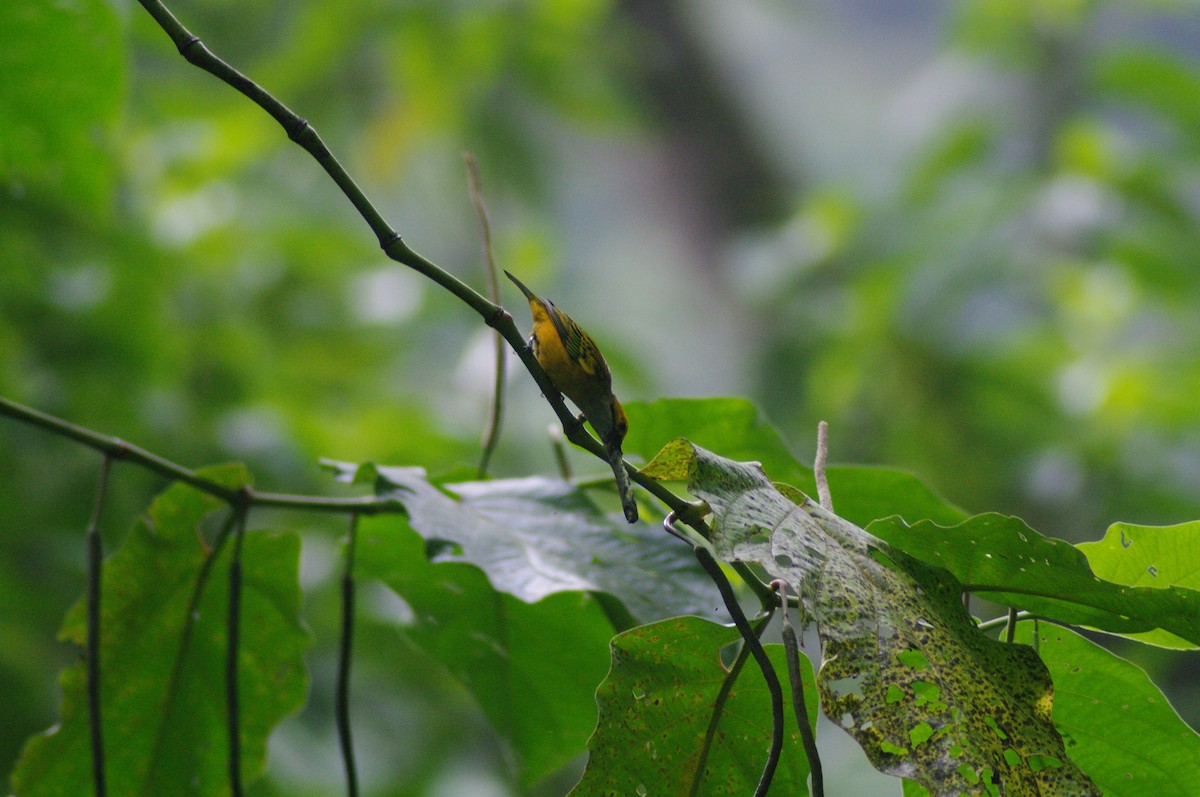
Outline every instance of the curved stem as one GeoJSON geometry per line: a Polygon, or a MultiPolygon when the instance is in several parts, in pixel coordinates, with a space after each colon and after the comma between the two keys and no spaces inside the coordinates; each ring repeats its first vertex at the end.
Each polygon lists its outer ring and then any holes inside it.
{"type": "Polygon", "coordinates": [[[787,582],[781,579],[777,579],[771,582],[771,586],[779,590],[780,604],[782,608],[782,635],[792,691],[793,710],[796,717],[810,771],[813,797],[824,797],[823,780],[823,771],[812,727],[809,723],[804,692],[804,682],[800,667],[799,646],[796,633],[788,615],[787,582]]]}
{"type": "MultiPolygon", "coordinates": [[[[488,418],[482,438],[480,462],[478,468],[478,479],[486,478],[490,460],[498,443],[503,418],[504,398],[504,388],[506,380],[506,361],[503,337],[497,331],[493,335],[494,345],[493,385],[488,418]]],[[[469,194],[479,220],[482,254],[490,300],[498,305],[500,301],[500,286],[492,246],[490,221],[482,192],[482,185],[477,163],[473,153],[467,151],[462,154],[467,168],[469,194]]]]}
{"type": "Polygon", "coordinates": [[[357,774],[349,715],[349,688],[354,612],[355,584],[353,575],[358,514],[351,514],[346,549],[345,567],[342,578],[342,625],[340,641],[335,704],[335,717],[347,783],[347,794],[351,797],[357,797],[358,791],[357,774]]]}
{"type": "Polygon", "coordinates": [[[1005,641],[1009,644],[1013,644],[1015,637],[1016,626],[1018,619],[1018,611],[1015,607],[1010,607],[1007,614],[1005,629],[1005,641]]]}
{"type": "MultiPolygon", "coordinates": [[[[742,645],[719,690],[713,704],[712,712],[700,753],[697,757],[689,797],[696,797],[700,792],[702,781],[700,775],[706,765],[728,697],[750,655],[750,646],[742,645]]],[[[770,614],[759,621],[758,627],[753,630],[757,639],[770,621],[770,614]]]]}
{"type": "MultiPolygon", "coordinates": [[[[386,255],[437,283],[471,308],[508,343],[516,353],[559,419],[568,440],[606,462],[610,459],[603,445],[591,435],[567,408],[562,397],[527,346],[510,313],[410,248],[384,218],[324,143],[311,125],[257,84],[211,52],[200,40],[189,32],[159,0],[138,0],[173,41],[182,56],[190,63],[208,72],[237,90],[258,105],[280,124],[290,139],[306,150],[332,178],[372,230],[386,255]]],[[[687,517],[678,501],[672,503],[673,494],[651,479],[641,477],[631,464],[622,462],[629,477],[665,503],[686,521],[687,517]]]]}
{"type": "Polygon", "coordinates": [[[727,608],[752,655],[760,666],[770,694],[773,722],[772,743],[766,764],[754,793],[755,797],[761,797],[767,793],[781,754],[783,738],[783,711],[782,690],[777,676],[758,638],[741,609],[730,585],[719,565],[708,550],[700,545],[693,549],[697,559],[716,585],[727,608]]]}
{"type": "Polygon", "coordinates": [[[240,503],[236,509],[235,537],[230,568],[226,667],[227,726],[229,749],[228,759],[231,794],[235,797],[241,797],[243,790],[241,773],[240,710],[238,684],[238,663],[240,643],[240,627],[242,584],[242,553],[248,507],[247,503],[240,503]]]}
{"type": "Polygon", "coordinates": [[[102,583],[102,539],[99,532],[99,522],[106,493],[112,458],[106,454],[103,458],[92,515],[86,532],[88,581],[87,586],[87,686],[94,792],[97,797],[104,797],[107,791],[105,778],[101,704],[101,636],[100,632],[102,583]]]}

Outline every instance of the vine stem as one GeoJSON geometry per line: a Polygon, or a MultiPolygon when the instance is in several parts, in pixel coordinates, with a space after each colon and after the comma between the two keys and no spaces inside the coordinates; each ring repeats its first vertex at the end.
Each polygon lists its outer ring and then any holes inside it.
{"type": "MultiPolygon", "coordinates": [[[[488,417],[482,439],[480,463],[478,467],[478,479],[484,479],[487,475],[489,462],[498,444],[502,425],[504,405],[504,391],[506,379],[506,361],[503,337],[497,332],[493,332],[494,345],[493,385],[488,417]]],[[[468,190],[479,221],[482,256],[491,302],[500,304],[500,284],[492,248],[491,226],[490,219],[483,196],[482,183],[474,153],[467,151],[463,155],[468,177],[468,190]]]]}
{"type": "Polygon", "coordinates": [[[342,624],[339,651],[335,705],[335,716],[347,785],[348,797],[358,797],[358,783],[349,712],[349,694],[355,596],[354,564],[358,519],[358,514],[351,513],[347,539],[344,570],[342,577],[342,624]]]}
{"type": "Polygon", "coordinates": [[[804,689],[804,683],[800,667],[800,659],[798,639],[788,613],[787,582],[781,579],[777,579],[771,582],[771,586],[778,589],[782,614],[782,635],[792,691],[793,710],[795,714],[809,766],[812,786],[812,797],[824,797],[823,770],[813,731],[809,724],[804,689]]]}
{"type": "Polygon", "coordinates": [[[86,640],[87,662],[87,686],[94,792],[97,797],[105,797],[107,791],[105,778],[101,704],[101,627],[102,564],[103,552],[99,524],[113,458],[105,453],[101,466],[93,512],[86,531],[87,547],[87,636],[86,640]]]}
{"type": "Polygon", "coordinates": [[[232,797],[241,797],[243,790],[241,767],[241,734],[238,665],[240,646],[240,626],[243,579],[242,566],[242,553],[248,509],[248,505],[243,502],[237,506],[234,533],[234,546],[231,559],[229,582],[229,601],[227,621],[226,686],[229,777],[232,797]]]}
{"type": "Polygon", "coordinates": [[[694,555],[716,586],[734,622],[751,654],[760,667],[770,695],[773,723],[772,741],[767,760],[754,793],[754,797],[762,797],[767,794],[781,755],[783,739],[783,711],[782,688],[772,665],[757,636],[740,607],[730,584],[713,556],[706,547],[698,545],[693,548],[694,555]]]}
{"type": "Polygon", "coordinates": [[[172,480],[182,482],[233,505],[244,501],[259,507],[340,513],[351,512],[366,514],[403,511],[403,507],[394,500],[365,497],[342,498],[260,492],[247,488],[232,487],[206,478],[183,466],[118,438],[110,437],[0,397],[0,415],[6,415],[75,441],[101,452],[110,460],[125,460],[172,480]]]}
{"type": "MultiPolygon", "coordinates": [[[[698,797],[703,784],[700,775],[707,763],[716,738],[722,715],[730,694],[746,662],[749,658],[751,649],[748,645],[742,645],[713,702],[713,708],[700,754],[697,758],[692,785],[689,791],[689,797],[698,797]]],[[[756,637],[760,637],[772,617],[769,613],[761,619],[754,630],[756,637]]]]}

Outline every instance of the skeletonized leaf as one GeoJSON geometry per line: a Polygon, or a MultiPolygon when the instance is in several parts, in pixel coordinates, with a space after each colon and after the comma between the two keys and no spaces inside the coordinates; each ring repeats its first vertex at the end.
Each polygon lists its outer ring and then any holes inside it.
{"type": "Polygon", "coordinates": [[[1002,644],[979,633],[960,602],[960,586],[948,573],[921,564],[858,527],[806,500],[797,504],[778,491],[756,463],[736,463],[680,441],[691,450],[689,490],[712,508],[712,543],[722,559],[753,563],[796,588],[817,625],[824,650],[818,681],[824,713],[856,739],[878,770],[918,781],[934,794],[1081,795],[1100,793],[1067,756],[1051,719],[1052,685],[1045,667],[1029,646],[1002,644]]]}

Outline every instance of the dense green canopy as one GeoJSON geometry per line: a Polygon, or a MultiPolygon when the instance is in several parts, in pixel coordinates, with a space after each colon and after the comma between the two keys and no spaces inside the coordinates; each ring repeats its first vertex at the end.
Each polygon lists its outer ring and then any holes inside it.
{"type": "MultiPolygon", "coordinates": [[[[460,155],[474,151],[482,171],[496,260],[579,319],[603,347],[621,400],[647,402],[640,415],[663,439],[632,427],[627,451],[648,458],[671,436],[686,435],[732,459],[811,460],[817,420],[831,423],[831,459],[913,471],[952,507],[1019,516],[1046,535],[1098,541],[1110,523],[1169,524],[1200,518],[1200,17],[1192,4],[981,0],[942,4],[613,2],[609,0],[188,2],[170,9],[212,49],[308,120],[410,246],[485,293],[479,230],[460,155]],[[744,404],[676,416],[703,429],[670,429],[670,397],[748,397],[791,444],[752,431],[744,404]]],[[[240,94],[187,64],[141,6],[107,0],[0,4],[0,394],[194,467],[240,460],[264,490],[343,495],[318,459],[416,466],[448,481],[473,479],[492,381],[491,330],[451,295],[392,261],[320,167],[240,94]]],[[[83,536],[100,468],[97,453],[0,417],[0,681],[4,686],[0,771],[9,772],[27,736],[56,722],[59,695],[49,675],[77,657],[53,635],[82,586],[83,536]]],[[[469,793],[469,778],[506,778],[513,764],[487,726],[501,710],[471,701],[453,662],[394,632],[395,595],[365,596],[362,739],[393,793],[469,793]],[[393,740],[397,715],[413,718],[408,744],[393,740]]],[[[259,524],[300,533],[314,709],[286,723],[263,794],[326,793],[338,767],[328,731],[341,519],[274,513],[259,524]]],[[[555,474],[545,428],[555,418],[514,358],[493,477],[555,474]]],[[[118,463],[102,521],[107,550],[116,549],[164,482],[118,463]]],[[[1172,686],[1171,660],[1143,651],[1144,664],[1195,725],[1196,687],[1172,686]]],[[[609,632],[599,601],[586,598],[581,625],[598,640],[609,632]]],[[[603,462],[571,453],[577,474],[603,476],[603,462]]],[[[551,605],[512,608],[529,624],[551,605]]],[[[503,297],[523,329],[528,320],[515,296],[503,297]]]]}

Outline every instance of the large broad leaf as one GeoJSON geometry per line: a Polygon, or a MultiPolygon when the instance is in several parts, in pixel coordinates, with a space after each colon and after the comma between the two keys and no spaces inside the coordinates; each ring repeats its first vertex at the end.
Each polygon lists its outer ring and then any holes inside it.
{"type": "Polygon", "coordinates": [[[411,610],[401,625],[405,636],[462,682],[474,696],[493,725],[510,746],[519,780],[526,786],[567,763],[580,753],[595,723],[594,689],[603,677],[607,663],[607,644],[614,630],[604,607],[587,592],[557,592],[531,604],[494,590],[479,567],[459,562],[432,564],[425,557],[426,542],[396,517],[363,521],[355,558],[358,580],[378,578],[403,598],[411,610]]]}
{"type": "MultiPolygon", "coordinates": [[[[1096,576],[1121,585],[1162,589],[1177,587],[1193,591],[1200,590],[1200,521],[1164,527],[1151,527],[1122,523],[1112,524],[1101,541],[1077,544],[1077,548],[1085,554],[1096,576]]],[[[1163,630],[1128,635],[1146,643],[1169,647],[1186,648],[1195,647],[1197,643],[1163,630]]]]}
{"type": "Polygon", "coordinates": [[[560,591],[599,591],[617,597],[639,623],[684,613],[713,614],[714,591],[688,551],[658,527],[643,523],[632,525],[602,515],[580,490],[560,479],[534,478],[450,484],[442,491],[429,482],[421,469],[346,465],[333,465],[342,480],[371,481],[380,497],[392,497],[407,508],[412,528],[428,540],[451,542],[437,553],[437,560],[467,562],[482,568],[495,588],[531,603],[560,591]]]}
{"type": "MultiPolygon", "coordinates": [[[[723,700],[719,697],[730,673],[721,660],[721,649],[741,639],[736,629],[689,617],[678,617],[624,632],[612,640],[612,670],[595,694],[600,714],[596,731],[589,744],[590,758],[582,780],[571,793],[572,797],[607,795],[743,795],[753,793],[767,758],[773,728],[769,694],[760,670],[752,661],[746,664],[723,700]]],[[[806,793],[808,769],[791,706],[785,711],[784,748],[769,794],[790,795],[806,793]]],[[[801,663],[811,724],[815,726],[816,716],[811,664],[802,655],[801,663]]],[[[769,644],[765,648],[777,672],[787,672],[783,647],[769,644]]]]}
{"type": "MultiPolygon", "coordinates": [[[[1051,672],[1055,687],[1053,718],[1065,740],[1067,752],[1109,797],[1194,797],[1200,794],[1200,782],[1193,776],[1200,771],[1200,736],[1180,718],[1164,696],[1140,668],[1065,628],[1041,622],[1037,635],[1039,652],[1051,672]]],[[[1019,623],[1017,640],[1032,641],[1034,622],[1019,623]]]]}
{"type": "MultiPolygon", "coordinates": [[[[786,483],[810,493],[816,492],[811,464],[798,461],[790,452],[785,440],[752,402],[736,398],[708,398],[704,399],[661,399],[651,403],[633,402],[626,406],[630,419],[630,429],[624,448],[648,456],[658,451],[670,440],[683,437],[709,450],[720,451],[729,458],[757,461],[774,481],[786,483]]],[[[827,469],[828,482],[836,498],[836,509],[840,515],[860,525],[891,515],[898,515],[912,522],[925,519],[947,524],[961,522],[967,514],[948,503],[910,473],[890,468],[855,466],[832,466],[827,469]]]]}
{"type": "Polygon", "coordinates": [[[1055,795],[1099,794],[1092,783],[1068,759],[1050,717],[1052,687],[1044,665],[1028,646],[1002,644],[981,634],[961,605],[959,584],[946,572],[925,566],[854,525],[803,499],[798,504],[777,490],[756,464],[734,463],[681,440],[672,445],[676,463],[686,466],[690,491],[712,507],[712,545],[724,560],[751,562],[794,586],[817,625],[824,652],[818,680],[824,713],[856,739],[877,769],[915,780],[937,794],[984,793],[1055,795]]]}
{"type": "MultiPolygon", "coordinates": [[[[895,517],[871,524],[871,532],[922,561],[949,569],[966,589],[996,601],[1062,622],[1125,634],[1162,629],[1193,645],[1200,644],[1200,592],[1171,585],[1171,580],[1164,578],[1160,588],[1126,585],[1099,579],[1082,551],[1066,542],[1041,536],[1018,518],[984,513],[949,529],[925,521],[909,526],[895,517]]],[[[1112,570],[1112,540],[1101,549],[1085,548],[1093,554],[1104,551],[1099,560],[1112,570]]],[[[1147,535],[1147,546],[1156,545],[1159,554],[1152,558],[1166,568],[1170,553],[1147,535]]],[[[1173,536],[1185,538],[1194,532],[1187,530],[1173,536]]],[[[1169,641],[1169,637],[1159,636],[1146,641],[1169,641]]]]}
{"type": "Polygon", "coordinates": [[[415,609],[407,635],[465,683],[514,752],[519,778],[527,785],[566,763],[582,749],[595,718],[592,694],[604,673],[606,644],[613,632],[641,622],[684,613],[717,614],[718,598],[688,550],[656,526],[626,523],[603,515],[577,488],[562,480],[535,478],[450,484],[441,489],[428,481],[420,469],[332,464],[341,479],[371,482],[380,496],[391,497],[407,509],[409,526],[423,538],[394,533],[389,542],[362,548],[360,574],[382,578],[415,609]],[[425,557],[428,550],[436,564],[431,568],[425,557]]]}
{"type": "MultiPolygon", "coordinates": [[[[101,626],[102,708],[108,795],[216,795],[229,793],[224,665],[228,600],[229,544],[214,555],[204,543],[198,525],[222,505],[218,500],[178,483],[163,493],[104,565],[101,626]],[[199,578],[216,554],[198,602],[192,605],[199,578]]],[[[299,538],[295,535],[255,530],[247,533],[243,548],[242,635],[239,667],[242,761],[246,779],[262,771],[268,732],[282,717],[302,706],[308,682],[302,656],[310,640],[299,619],[299,538]]],[[[18,797],[88,794],[91,790],[91,766],[84,664],[64,671],[62,719],[53,729],[28,741],[12,778],[18,797]]],[[[84,607],[79,603],[69,612],[60,636],[83,646],[86,635],[84,607]]],[[[206,476],[230,485],[245,483],[245,469],[231,467],[207,471],[206,476]]]]}

